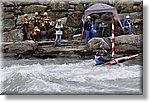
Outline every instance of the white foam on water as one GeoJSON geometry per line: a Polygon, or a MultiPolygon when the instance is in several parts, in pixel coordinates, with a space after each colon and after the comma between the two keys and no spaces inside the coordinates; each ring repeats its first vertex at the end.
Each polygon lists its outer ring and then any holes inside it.
{"type": "Polygon", "coordinates": [[[116,66],[118,65],[112,66],[93,66],[93,60],[86,60],[78,63],[62,64],[53,65],[55,64],[48,64],[42,65],[38,63],[39,64],[27,65],[13,65],[9,67],[5,67],[2,69],[0,69],[1,85],[3,84],[3,89],[0,90],[2,94],[2,92],[6,92],[29,93],[47,93],[51,94],[54,93],[58,93],[62,94],[64,92],[68,92],[72,93],[77,92],[77,93],[84,92],[105,92],[116,91],[120,88],[121,90],[132,91],[136,91],[140,90],[140,89],[128,87],[124,86],[124,87],[119,84],[112,84],[113,81],[121,80],[123,79],[125,80],[137,78],[140,79],[141,77],[141,67],[143,66],[137,65],[127,66],[122,64],[121,66],[116,66]],[[111,85],[110,83],[106,81],[111,81],[111,85]],[[114,87],[118,89],[113,89],[114,87]]]}

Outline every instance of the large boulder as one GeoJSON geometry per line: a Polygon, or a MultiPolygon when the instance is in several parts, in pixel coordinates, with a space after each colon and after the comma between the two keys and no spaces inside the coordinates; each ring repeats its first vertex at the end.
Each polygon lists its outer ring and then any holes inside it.
{"type": "Polygon", "coordinates": [[[131,5],[132,4],[127,4],[125,8],[124,7],[122,11],[121,9],[121,13],[129,13],[133,12],[133,4],[131,5]]]}
{"type": "Polygon", "coordinates": [[[17,29],[13,30],[9,32],[4,32],[3,35],[3,40],[4,42],[17,41],[22,41],[23,39],[23,33],[21,29],[17,29]]]}
{"type": "Polygon", "coordinates": [[[15,28],[15,22],[13,20],[9,19],[4,19],[2,23],[3,25],[3,29],[4,33],[6,31],[13,30],[11,29],[15,28]]]}
{"type": "Polygon", "coordinates": [[[1,1],[3,6],[10,7],[11,6],[15,6],[13,5],[15,4],[10,1],[2,0],[4,1],[1,1]]]}
{"type": "Polygon", "coordinates": [[[23,42],[3,42],[2,45],[2,52],[5,53],[13,53],[22,54],[26,54],[28,52],[33,52],[35,50],[36,46],[34,43],[35,42],[31,42],[25,41],[23,42]]]}
{"type": "Polygon", "coordinates": [[[138,6],[134,6],[133,9],[134,12],[142,12],[143,10],[143,3],[142,3],[138,6]]]}
{"type": "Polygon", "coordinates": [[[2,8],[4,12],[9,12],[14,11],[14,7],[4,7],[2,8]]]}
{"type": "Polygon", "coordinates": [[[46,10],[47,6],[39,5],[32,5],[28,6],[25,6],[23,9],[23,13],[29,13],[40,12],[44,12],[46,10]]]}
{"type": "Polygon", "coordinates": [[[58,19],[64,17],[66,17],[68,13],[69,12],[60,12],[62,13],[58,12],[48,12],[48,15],[53,19],[58,19]]]}
{"type": "Polygon", "coordinates": [[[75,31],[75,28],[70,27],[66,26],[65,25],[64,30],[63,38],[68,39],[72,39],[73,35],[75,31]]]}
{"type": "Polygon", "coordinates": [[[67,11],[69,8],[69,3],[65,2],[55,2],[57,3],[52,3],[51,6],[52,11],[67,11]]]}
{"type": "Polygon", "coordinates": [[[131,19],[143,18],[143,13],[141,12],[135,12],[131,13],[123,13],[119,14],[119,16],[121,20],[125,19],[127,15],[129,15],[131,19]]]}
{"type": "Polygon", "coordinates": [[[115,52],[123,52],[132,51],[139,52],[143,50],[142,48],[143,44],[143,42],[142,35],[135,35],[131,34],[133,35],[124,35],[116,37],[115,38],[115,52]]]}
{"type": "Polygon", "coordinates": [[[84,11],[84,5],[83,4],[79,4],[75,7],[76,11],[84,11]]]}
{"type": "Polygon", "coordinates": [[[70,26],[65,26],[64,29],[64,33],[63,38],[68,39],[73,39],[74,34],[80,34],[82,31],[82,29],[78,28],[68,27],[70,26]]]}
{"type": "Polygon", "coordinates": [[[121,11],[123,14],[123,12],[127,13],[132,12],[134,3],[133,0],[130,0],[126,2],[119,1],[115,1],[114,3],[114,7],[115,6],[119,14],[121,11]]]}
{"type": "Polygon", "coordinates": [[[88,44],[90,49],[92,50],[96,50],[98,47],[99,49],[102,44],[104,48],[107,49],[111,49],[111,48],[107,42],[102,38],[94,37],[96,38],[91,38],[93,39],[89,40],[88,44]]]}
{"type": "Polygon", "coordinates": [[[69,15],[68,19],[67,20],[67,24],[66,22],[67,26],[74,27],[78,27],[82,22],[81,18],[82,20],[82,14],[80,13],[77,13],[69,15]]]}
{"type": "Polygon", "coordinates": [[[12,12],[3,12],[2,14],[2,18],[5,19],[9,19],[14,18],[14,13],[12,12]]]}

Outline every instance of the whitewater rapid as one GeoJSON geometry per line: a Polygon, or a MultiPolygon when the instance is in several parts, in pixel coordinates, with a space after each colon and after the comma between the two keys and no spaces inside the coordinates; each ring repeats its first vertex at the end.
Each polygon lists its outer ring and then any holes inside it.
{"type": "Polygon", "coordinates": [[[6,59],[8,60],[4,60],[3,66],[0,70],[0,75],[1,81],[0,85],[2,86],[0,90],[1,94],[142,94],[142,65],[137,64],[133,64],[128,62],[118,65],[110,66],[106,65],[98,66],[94,66],[94,60],[92,59],[82,60],[70,59],[64,60],[66,59],[26,59],[16,60],[6,59]]]}

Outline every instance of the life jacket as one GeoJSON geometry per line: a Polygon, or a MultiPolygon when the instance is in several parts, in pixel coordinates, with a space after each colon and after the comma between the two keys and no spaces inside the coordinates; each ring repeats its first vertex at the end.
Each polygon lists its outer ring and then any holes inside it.
{"type": "Polygon", "coordinates": [[[39,32],[40,34],[40,29],[33,29],[32,32],[32,36],[37,36],[38,34],[39,32]]]}
{"type": "Polygon", "coordinates": [[[100,65],[106,63],[102,60],[104,60],[102,56],[96,56],[95,54],[95,59],[96,65],[100,65]]]}
{"type": "Polygon", "coordinates": [[[41,17],[39,16],[36,17],[36,16],[33,18],[36,23],[40,23],[41,21],[41,17]]]}
{"type": "Polygon", "coordinates": [[[51,23],[51,18],[49,17],[44,17],[42,20],[42,26],[44,27],[46,25],[50,25],[51,23]]]}
{"type": "Polygon", "coordinates": [[[84,30],[91,30],[91,21],[86,21],[84,24],[84,30]]]}
{"type": "Polygon", "coordinates": [[[44,23],[46,24],[50,24],[51,22],[50,18],[48,17],[46,18],[44,18],[44,23]]]}

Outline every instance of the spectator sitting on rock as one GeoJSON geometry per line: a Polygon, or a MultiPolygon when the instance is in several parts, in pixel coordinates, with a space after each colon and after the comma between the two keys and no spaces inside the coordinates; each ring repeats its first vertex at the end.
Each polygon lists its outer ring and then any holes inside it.
{"type": "Polygon", "coordinates": [[[41,33],[40,35],[40,30],[37,26],[35,27],[34,27],[33,31],[32,29],[31,37],[33,41],[39,41],[40,39],[41,33]]]}
{"type": "Polygon", "coordinates": [[[123,23],[123,26],[125,30],[126,35],[127,33],[130,34],[132,29],[132,19],[131,21],[130,16],[126,16],[126,18],[123,23]]]}
{"type": "Polygon", "coordinates": [[[27,14],[24,14],[24,16],[21,21],[22,21],[22,25],[23,29],[22,29],[24,34],[23,37],[23,41],[27,40],[28,28],[29,23],[28,16],[27,14]]]}

